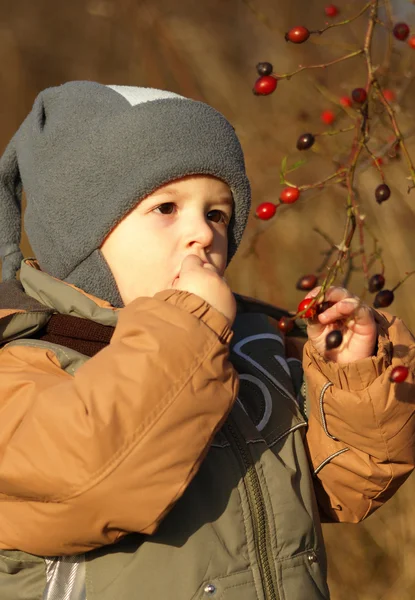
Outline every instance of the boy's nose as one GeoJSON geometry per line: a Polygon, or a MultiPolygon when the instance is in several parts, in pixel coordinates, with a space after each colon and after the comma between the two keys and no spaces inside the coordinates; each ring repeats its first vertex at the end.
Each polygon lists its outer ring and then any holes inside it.
{"type": "Polygon", "coordinates": [[[188,231],[187,238],[187,245],[190,246],[199,245],[204,248],[210,247],[213,241],[214,234],[213,229],[209,222],[205,219],[199,219],[193,218],[188,231]]]}

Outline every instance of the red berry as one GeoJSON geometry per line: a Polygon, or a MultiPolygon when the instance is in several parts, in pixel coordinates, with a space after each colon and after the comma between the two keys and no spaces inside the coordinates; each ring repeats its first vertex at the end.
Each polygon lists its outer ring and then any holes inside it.
{"type": "Polygon", "coordinates": [[[383,289],[377,293],[374,300],[373,305],[376,308],[385,308],[391,305],[394,299],[394,295],[393,291],[387,289],[383,289]]]}
{"type": "Polygon", "coordinates": [[[316,275],[312,274],[308,274],[301,277],[298,281],[295,287],[299,290],[307,291],[311,290],[315,287],[316,287],[318,279],[316,275]]]}
{"type": "Polygon", "coordinates": [[[392,370],[389,378],[391,382],[397,383],[401,383],[406,380],[409,374],[409,370],[406,366],[402,365],[401,365],[394,367],[392,370]]]}
{"type": "Polygon", "coordinates": [[[396,99],[396,95],[394,91],[390,89],[387,89],[383,90],[383,95],[385,99],[389,102],[394,102],[396,99]]]}
{"type": "Polygon", "coordinates": [[[413,49],[415,49],[415,35],[411,35],[408,40],[408,42],[409,46],[413,49]]]}
{"type": "Polygon", "coordinates": [[[298,26],[293,28],[285,34],[286,41],[290,41],[294,43],[302,43],[306,41],[309,37],[310,33],[308,29],[302,26],[298,26]]]}
{"type": "Polygon", "coordinates": [[[393,29],[393,34],[395,38],[401,41],[405,41],[408,37],[410,32],[410,30],[409,26],[405,23],[399,22],[401,23],[396,23],[393,29]]]}
{"type": "Polygon", "coordinates": [[[271,63],[267,62],[261,62],[256,65],[256,67],[257,73],[261,76],[266,76],[271,75],[271,74],[273,70],[273,66],[271,63]]]}
{"type": "Polygon", "coordinates": [[[296,146],[298,150],[306,150],[312,147],[315,141],[315,138],[313,134],[309,133],[305,133],[300,136],[297,141],[296,146]]]}
{"type": "Polygon", "coordinates": [[[268,220],[272,218],[275,214],[276,213],[277,205],[274,204],[270,202],[264,202],[259,205],[256,209],[256,217],[262,220],[268,220]]]}
{"type": "Polygon", "coordinates": [[[342,96],[339,101],[340,101],[340,104],[345,107],[351,107],[352,105],[352,100],[347,96],[342,96]]]}
{"type": "Polygon", "coordinates": [[[315,305],[310,308],[309,307],[314,301],[316,299],[312,298],[306,298],[300,302],[297,309],[297,313],[301,313],[299,312],[305,311],[305,313],[301,316],[304,318],[312,318],[315,316],[316,312],[315,305]]]}
{"type": "Polygon", "coordinates": [[[332,331],[328,333],[325,340],[326,350],[331,350],[336,348],[340,346],[343,340],[343,335],[341,331],[339,330],[332,330],[332,331]]]}
{"type": "Polygon", "coordinates": [[[282,317],[281,317],[277,324],[278,329],[283,332],[287,333],[293,329],[294,325],[294,321],[293,319],[289,317],[284,316],[282,317]]]}
{"type": "Polygon", "coordinates": [[[282,203],[289,204],[293,203],[297,201],[300,195],[300,191],[298,188],[294,187],[286,187],[281,191],[279,199],[282,203]]]}
{"type": "Polygon", "coordinates": [[[363,104],[367,99],[367,93],[365,89],[363,88],[355,88],[352,92],[352,97],[353,101],[359,104],[363,104]]]}
{"type": "Polygon", "coordinates": [[[253,93],[256,95],[268,95],[275,91],[277,84],[277,80],[275,77],[269,76],[263,76],[258,78],[254,84],[253,93]]]}
{"type": "Polygon", "coordinates": [[[332,4],[325,7],[325,12],[326,16],[330,17],[334,17],[338,15],[339,11],[337,7],[334,5],[332,4]]]}
{"type": "Polygon", "coordinates": [[[369,292],[373,293],[376,292],[380,291],[384,287],[385,283],[385,278],[382,274],[378,273],[380,274],[375,274],[369,279],[368,286],[369,292]]]}
{"type": "Polygon", "coordinates": [[[378,204],[380,204],[385,201],[389,199],[391,192],[389,186],[386,184],[381,184],[376,188],[375,193],[375,197],[378,204]]]}
{"type": "Polygon", "coordinates": [[[321,113],[321,118],[322,122],[328,125],[330,125],[334,122],[336,118],[334,112],[330,110],[326,110],[321,113]]]}

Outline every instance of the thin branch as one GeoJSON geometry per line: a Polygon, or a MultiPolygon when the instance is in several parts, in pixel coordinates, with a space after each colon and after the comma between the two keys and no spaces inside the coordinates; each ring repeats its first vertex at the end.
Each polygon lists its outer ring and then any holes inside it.
{"type": "Polygon", "coordinates": [[[363,49],[360,49],[353,52],[333,60],[327,63],[311,65],[304,66],[300,65],[299,68],[291,73],[281,74],[272,73],[272,76],[278,79],[286,79],[288,80],[295,75],[305,70],[312,69],[317,69],[319,68],[324,69],[335,64],[342,62],[359,55],[364,53],[363,49]]]}
{"type": "Polygon", "coordinates": [[[372,2],[368,2],[355,16],[345,20],[334,23],[329,24],[324,28],[323,29],[311,32],[309,33],[315,33],[320,34],[320,35],[326,31],[335,27],[337,27],[347,25],[361,16],[370,8],[372,2]]]}

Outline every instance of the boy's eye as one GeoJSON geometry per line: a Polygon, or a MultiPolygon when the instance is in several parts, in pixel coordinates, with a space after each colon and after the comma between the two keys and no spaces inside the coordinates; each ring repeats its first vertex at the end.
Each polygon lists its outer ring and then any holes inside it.
{"type": "Polygon", "coordinates": [[[165,215],[172,214],[175,208],[175,204],[171,202],[167,203],[164,203],[155,208],[155,210],[160,212],[160,213],[165,215]]]}
{"type": "MultiPolygon", "coordinates": [[[[228,225],[229,219],[228,215],[222,211],[218,209],[211,209],[207,214],[207,218],[212,221],[216,223],[223,223],[228,225]]],[[[175,203],[171,202],[167,202],[159,205],[153,210],[160,214],[165,215],[169,215],[173,214],[176,209],[175,203]]]]}
{"type": "Polygon", "coordinates": [[[221,222],[226,224],[227,226],[229,220],[227,215],[223,212],[217,209],[212,209],[214,210],[209,211],[207,215],[208,219],[214,222],[219,223],[221,222]]]}

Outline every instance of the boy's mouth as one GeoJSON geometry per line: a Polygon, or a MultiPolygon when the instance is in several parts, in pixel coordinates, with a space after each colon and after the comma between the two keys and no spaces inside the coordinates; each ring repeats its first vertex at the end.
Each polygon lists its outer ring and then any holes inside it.
{"type": "MultiPolygon", "coordinates": [[[[180,269],[173,279],[171,285],[174,286],[174,284],[180,277],[181,269],[180,269]]],[[[202,259],[201,260],[203,265],[207,264],[211,264],[209,261],[202,259]]]]}

